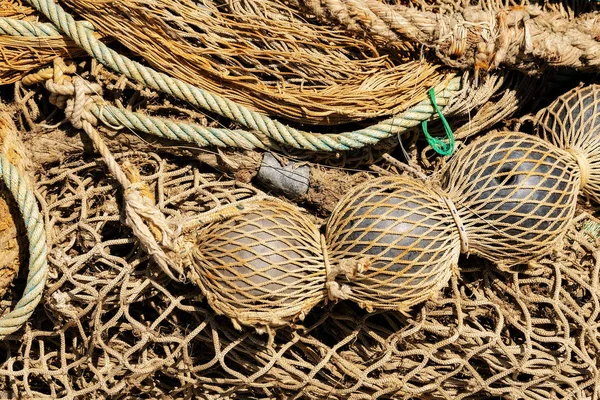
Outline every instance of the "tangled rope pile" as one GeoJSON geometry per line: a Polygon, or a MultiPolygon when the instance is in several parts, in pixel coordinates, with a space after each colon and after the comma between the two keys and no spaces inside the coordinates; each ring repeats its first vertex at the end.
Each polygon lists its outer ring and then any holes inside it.
{"type": "Polygon", "coordinates": [[[549,66],[565,66],[583,70],[597,71],[600,64],[600,43],[595,39],[600,31],[597,25],[597,15],[584,15],[572,21],[552,13],[545,13],[537,6],[523,6],[486,10],[479,7],[467,7],[449,14],[433,13],[402,5],[391,5],[372,0],[332,0],[328,1],[306,0],[301,3],[322,19],[331,17],[350,30],[364,30],[382,42],[408,42],[430,47],[445,64],[459,68],[470,66],[477,70],[486,70],[504,65],[530,72],[549,66]]]}

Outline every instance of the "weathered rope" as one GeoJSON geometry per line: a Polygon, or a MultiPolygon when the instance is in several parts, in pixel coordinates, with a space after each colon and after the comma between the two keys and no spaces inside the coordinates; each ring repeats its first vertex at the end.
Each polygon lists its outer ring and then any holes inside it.
{"type": "MultiPolygon", "coordinates": [[[[34,37],[55,36],[61,36],[62,34],[57,30],[53,24],[47,23],[34,22],[4,17],[0,17],[0,34],[12,36],[34,37]]],[[[80,24],[87,29],[94,30],[93,24],[92,24],[87,21],[79,21],[80,24]]]]}
{"type": "MultiPolygon", "coordinates": [[[[55,2],[42,0],[30,0],[31,4],[50,19],[54,24],[89,54],[104,65],[126,76],[155,90],[159,90],[203,109],[208,110],[235,121],[249,128],[260,132],[276,142],[295,148],[316,151],[343,151],[375,144],[381,140],[402,132],[421,123],[436,113],[429,101],[423,101],[400,115],[361,130],[331,135],[310,133],[295,129],[231,101],[144,66],[121,55],[109,48],[95,37],[89,27],[77,21],[55,2]]],[[[438,105],[445,106],[461,86],[461,78],[453,78],[442,88],[437,88],[438,105]]]]}
{"type": "Polygon", "coordinates": [[[591,168],[590,163],[585,152],[576,148],[569,148],[565,150],[573,156],[577,163],[579,167],[580,173],[580,186],[582,189],[586,186],[590,179],[591,172],[591,168]]]}
{"type": "MultiPolygon", "coordinates": [[[[125,221],[139,240],[143,248],[157,263],[166,274],[173,279],[184,279],[184,273],[182,264],[185,257],[175,257],[166,253],[170,251],[180,253],[182,249],[177,246],[176,240],[179,235],[179,230],[171,225],[161,211],[154,204],[148,193],[148,189],[138,180],[132,182],[111,153],[101,136],[94,127],[98,122],[97,118],[90,112],[90,108],[99,100],[93,97],[99,97],[103,91],[100,85],[87,82],[77,76],[72,79],[64,74],[66,68],[62,60],[56,59],[54,65],[54,77],[46,81],[46,89],[52,93],[50,100],[54,105],[65,110],[65,115],[75,128],[84,130],[92,141],[96,149],[102,156],[110,172],[124,189],[125,221]],[[180,276],[176,278],[172,271],[176,272],[180,276]]],[[[135,176],[135,171],[129,174],[135,176]]]]}
{"type": "MultiPolygon", "coordinates": [[[[233,130],[218,128],[209,128],[198,125],[149,116],[106,104],[100,97],[96,96],[95,101],[88,106],[91,114],[111,126],[119,125],[129,129],[173,140],[178,140],[196,144],[201,147],[209,146],[226,147],[235,147],[247,149],[270,147],[268,143],[262,141],[251,132],[243,130],[233,130]]],[[[352,132],[337,134],[314,134],[308,148],[304,147],[299,147],[297,142],[283,144],[302,149],[316,151],[349,150],[363,147],[368,144],[376,144],[381,140],[400,133],[409,128],[417,125],[431,116],[428,110],[433,107],[437,114],[439,107],[439,101],[434,105],[428,100],[424,100],[400,114],[383,121],[373,126],[358,130],[353,132],[364,138],[362,142],[349,139],[352,132]],[[321,141],[328,138],[330,141],[321,141]],[[365,138],[370,138],[368,143],[365,138]],[[332,148],[331,143],[336,144],[332,148]]],[[[23,83],[28,85],[48,81],[53,75],[53,68],[48,68],[23,77],[23,83]]],[[[447,104],[451,99],[447,95],[443,99],[443,105],[447,104]]],[[[449,88],[441,92],[449,94],[449,88]]],[[[73,92],[70,88],[64,95],[73,92]]]]}
{"type": "Polygon", "coordinates": [[[40,213],[34,196],[27,181],[9,161],[5,154],[0,154],[0,174],[6,186],[10,191],[19,206],[20,212],[25,224],[29,246],[29,268],[26,285],[23,296],[18,302],[13,310],[0,318],[0,340],[18,330],[30,317],[41,299],[46,280],[48,270],[47,259],[47,245],[43,219],[40,213]]]}
{"type": "Polygon", "coordinates": [[[375,0],[304,0],[303,4],[318,17],[325,19],[331,18],[352,31],[364,31],[388,45],[401,42],[419,44],[433,49],[442,61],[452,67],[474,67],[476,71],[493,69],[501,64],[528,72],[545,66],[566,67],[589,71],[598,71],[600,67],[600,46],[588,25],[596,24],[594,15],[572,21],[555,13],[544,12],[537,6],[514,7],[487,11],[479,7],[467,7],[452,14],[440,14],[400,5],[391,5],[375,0]]]}
{"type": "Polygon", "coordinates": [[[434,188],[434,190],[441,198],[448,209],[457,228],[459,234],[461,247],[461,253],[468,255],[469,253],[469,242],[467,232],[465,228],[464,224],[456,207],[452,199],[446,194],[441,190],[434,188]]]}

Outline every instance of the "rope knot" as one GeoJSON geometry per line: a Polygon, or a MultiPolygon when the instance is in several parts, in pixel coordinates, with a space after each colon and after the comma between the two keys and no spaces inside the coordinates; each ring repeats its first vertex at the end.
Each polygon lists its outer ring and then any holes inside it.
{"type": "Polygon", "coordinates": [[[586,186],[590,179],[591,171],[590,164],[586,153],[579,149],[575,148],[570,148],[566,150],[573,156],[579,167],[580,173],[580,188],[582,189],[586,186]]]}
{"type": "Polygon", "coordinates": [[[349,298],[352,293],[350,286],[345,284],[341,284],[335,280],[338,276],[343,274],[348,281],[353,281],[358,275],[367,271],[372,263],[372,259],[370,257],[354,258],[341,260],[337,265],[332,266],[330,262],[325,239],[323,235],[321,235],[321,246],[326,272],[326,288],[329,300],[333,301],[338,300],[345,300],[349,298]]]}
{"type": "Polygon", "coordinates": [[[82,129],[85,122],[95,125],[98,123],[97,119],[90,111],[91,106],[97,101],[102,92],[102,87],[98,84],[89,82],[77,76],[72,78],[65,75],[59,83],[53,78],[47,80],[45,84],[46,89],[51,93],[50,102],[65,111],[65,116],[75,128],[82,129]]]}
{"type": "Polygon", "coordinates": [[[126,224],[131,228],[145,250],[172,279],[176,279],[170,269],[174,270],[183,277],[183,267],[191,252],[180,236],[181,228],[175,227],[155,205],[154,197],[147,184],[140,179],[139,172],[127,161],[123,168],[129,182],[124,191],[126,224]]]}

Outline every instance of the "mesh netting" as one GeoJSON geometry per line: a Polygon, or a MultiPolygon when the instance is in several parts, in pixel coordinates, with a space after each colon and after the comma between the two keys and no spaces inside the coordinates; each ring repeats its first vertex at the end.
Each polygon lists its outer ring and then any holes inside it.
{"type": "Polygon", "coordinates": [[[600,85],[591,85],[581,88],[576,88],[559,97],[549,106],[541,111],[536,117],[536,127],[539,134],[545,139],[559,147],[570,151],[576,158],[582,171],[582,187],[583,193],[597,203],[600,203],[600,85]]]}
{"type": "Polygon", "coordinates": [[[469,250],[500,264],[508,266],[521,263],[550,251],[564,232],[574,214],[580,183],[580,170],[574,157],[567,152],[557,148],[538,138],[521,133],[499,132],[482,137],[457,153],[444,173],[444,189],[455,202],[469,238],[469,250]]]}
{"type": "MultiPolygon", "coordinates": [[[[564,238],[565,248],[560,254],[540,260],[536,270],[507,274],[474,257],[460,264],[462,273],[438,296],[406,315],[393,311],[366,312],[347,301],[313,310],[297,328],[281,327],[269,345],[267,337],[250,328],[235,329],[229,320],[214,314],[196,286],[166,279],[148,259],[122,221],[119,187],[107,174],[102,162],[80,160],[47,170],[37,186],[51,244],[49,281],[43,302],[22,334],[0,342],[0,388],[31,398],[103,398],[107,396],[161,398],[260,397],[364,398],[401,396],[424,398],[478,398],[494,396],[523,399],[594,398],[600,394],[597,355],[600,349],[596,334],[599,317],[600,242],[593,234],[600,222],[584,214],[572,222],[564,238]]],[[[171,216],[199,213],[257,194],[250,188],[220,179],[189,159],[132,153],[116,155],[118,160],[128,159],[142,174],[142,178],[156,194],[156,203],[171,216]]]]}
{"type": "Polygon", "coordinates": [[[347,296],[368,309],[394,309],[406,312],[410,307],[431,297],[447,284],[453,265],[457,262],[460,249],[458,229],[442,197],[421,181],[400,176],[381,178],[367,181],[348,193],[338,204],[327,224],[326,237],[330,263],[340,269],[338,280],[350,286],[352,292],[347,296]],[[357,271],[351,271],[344,273],[349,267],[357,271]]]}
{"type": "Polygon", "coordinates": [[[206,294],[211,307],[244,324],[270,327],[284,325],[298,318],[303,319],[308,312],[324,298],[326,274],[317,226],[289,204],[276,199],[265,198],[231,206],[225,210],[221,210],[217,222],[197,232],[195,258],[198,271],[198,281],[206,294]]]}

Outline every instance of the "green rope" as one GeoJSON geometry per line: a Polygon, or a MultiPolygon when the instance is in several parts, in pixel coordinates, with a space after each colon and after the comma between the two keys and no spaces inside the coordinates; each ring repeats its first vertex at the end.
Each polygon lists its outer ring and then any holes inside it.
{"type": "Polygon", "coordinates": [[[594,222],[590,220],[586,220],[583,225],[582,228],[583,231],[590,236],[592,236],[597,239],[600,235],[600,224],[596,222],[594,222]]]}
{"type": "MultiPolygon", "coordinates": [[[[256,131],[276,142],[294,148],[315,151],[346,151],[374,144],[403,132],[430,118],[436,112],[427,99],[397,115],[368,127],[353,131],[334,134],[321,134],[297,130],[267,116],[249,109],[232,101],[164,74],[127,58],[108,47],[94,36],[91,24],[77,21],[53,0],[27,0],[30,4],[47,17],[57,28],[99,62],[139,83],[185,101],[197,107],[213,112],[237,122],[249,129],[248,134],[256,136],[251,142],[261,142],[252,131],[256,131]]],[[[47,36],[55,33],[48,24],[26,23],[8,18],[0,18],[0,34],[28,36],[47,36]]],[[[445,84],[444,88],[438,92],[438,103],[445,106],[461,88],[461,78],[455,77],[445,84]]],[[[243,142],[237,147],[247,147],[248,138],[243,142]]]]}
{"type": "Polygon", "coordinates": [[[455,140],[454,135],[437,102],[434,87],[429,90],[431,102],[443,125],[446,135],[447,141],[431,136],[428,131],[427,124],[427,120],[422,121],[422,128],[426,139],[429,145],[439,154],[443,156],[449,156],[453,154],[455,147],[455,140]]]}
{"type": "Polygon", "coordinates": [[[0,340],[4,340],[9,335],[17,331],[31,316],[41,299],[47,276],[48,269],[47,258],[47,245],[44,224],[34,195],[28,183],[19,173],[16,167],[10,163],[4,154],[0,154],[0,174],[2,179],[17,203],[26,228],[29,245],[29,268],[26,286],[21,298],[14,307],[12,311],[0,317],[0,340]]]}

